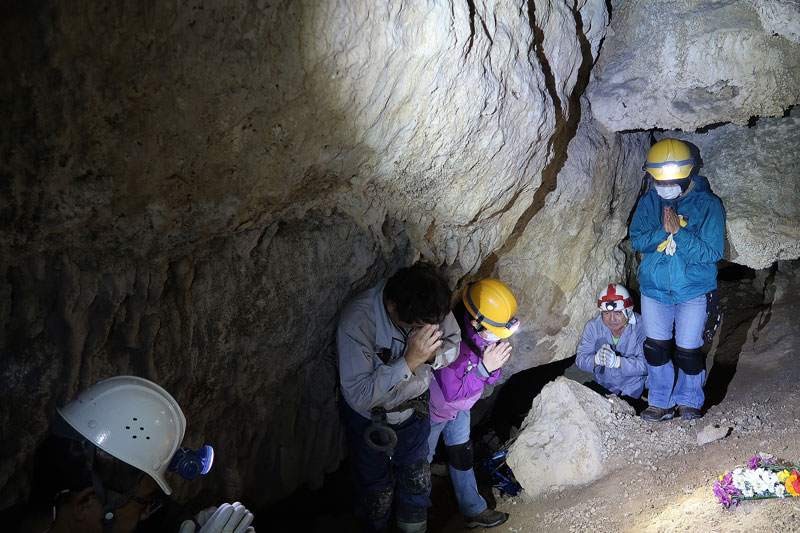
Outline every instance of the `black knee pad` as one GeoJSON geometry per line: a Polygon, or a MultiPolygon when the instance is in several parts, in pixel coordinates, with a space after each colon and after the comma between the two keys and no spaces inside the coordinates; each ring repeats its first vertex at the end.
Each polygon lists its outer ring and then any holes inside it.
{"type": "Polygon", "coordinates": [[[465,471],[473,468],[473,451],[472,440],[462,444],[450,446],[446,446],[446,449],[450,466],[457,470],[465,471]]]}
{"type": "Polygon", "coordinates": [[[705,368],[705,357],[700,348],[689,349],[680,347],[676,347],[674,354],[676,366],[688,375],[696,375],[701,373],[705,368]]]}
{"type": "Polygon", "coordinates": [[[648,364],[655,367],[663,365],[670,361],[671,357],[672,340],[658,340],[647,337],[643,345],[644,356],[648,364]]]}
{"type": "Polygon", "coordinates": [[[400,468],[400,482],[407,492],[413,494],[421,494],[429,490],[431,486],[430,464],[428,463],[427,458],[424,458],[400,468]]]}
{"type": "Polygon", "coordinates": [[[377,520],[387,515],[390,511],[392,505],[393,495],[393,491],[391,487],[379,491],[367,493],[365,497],[367,514],[370,520],[377,520]]]}

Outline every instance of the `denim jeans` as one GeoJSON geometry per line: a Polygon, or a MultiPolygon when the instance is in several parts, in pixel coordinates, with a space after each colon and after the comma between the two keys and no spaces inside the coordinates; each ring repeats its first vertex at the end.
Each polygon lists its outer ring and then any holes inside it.
{"type": "MultiPolygon", "coordinates": [[[[666,304],[642,295],[641,299],[644,330],[647,337],[657,340],[672,340],[674,324],[675,345],[687,349],[700,348],[703,343],[702,335],[706,321],[706,296],[704,294],[676,305],[666,304]]],[[[648,364],[648,404],[663,408],[670,408],[676,405],[684,405],[701,409],[704,402],[704,393],[702,389],[706,374],[705,370],[695,375],[688,375],[671,361],[656,367],[648,364]]]]}
{"type": "MultiPolygon", "coordinates": [[[[450,466],[449,470],[451,478],[462,515],[469,517],[479,514],[487,508],[487,504],[483,497],[478,493],[477,485],[473,469],[459,470],[450,466]]],[[[445,446],[452,446],[468,442],[470,437],[470,411],[459,411],[457,417],[453,420],[442,422],[431,421],[431,432],[429,438],[429,451],[428,460],[432,461],[440,435],[443,435],[445,446]]]]}
{"type": "Polygon", "coordinates": [[[397,436],[397,444],[392,457],[368,447],[364,439],[364,431],[371,422],[353,410],[342,399],[340,410],[349,448],[352,480],[356,495],[355,514],[361,522],[365,531],[378,531],[387,526],[390,516],[390,506],[382,516],[374,516],[370,511],[375,502],[370,495],[387,491],[393,498],[398,521],[413,523],[426,520],[427,508],[431,506],[430,495],[430,472],[426,469],[427,478],[423,480],[427,485],[427,489],[421,492],[417,490],[409,490],[409,480],[405,479],[408,467],[426,459],[430,426],[429,418],[416,412],[409,418],[399,424],[391,425],[397,436]]]}

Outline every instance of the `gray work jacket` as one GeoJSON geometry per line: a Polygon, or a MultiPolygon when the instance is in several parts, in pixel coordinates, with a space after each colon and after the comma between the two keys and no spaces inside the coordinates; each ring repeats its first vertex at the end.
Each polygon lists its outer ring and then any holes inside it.
{"type": "MultiPolygon", "coordinates": [[[[340,380],[344,399],[351,408],[366,418],[370,418],[370,411],[376,407],[390,409],[407,400],[417,397],[428,389],[433,370],[448,366],[457,356],[460,343],[460,329],[452,313],[448,313],[444,320],[439,326],[442,331],[442,345],[438,350],[433,364],[422,363],[412,373],[404,358],[407,348],[406,337],[411,330],[404,331],[391,321],[383,303],[383,290],[388,280],[384,279],[376,285],[358,296],[342,310],[337,332],[337,342],[340,380]],[[382,351],[387,361],[381,359],[382,351]]],[[[387,423],[398,424],[411,416],[412,408],[403,411],[387,413],[387,423]]]]}

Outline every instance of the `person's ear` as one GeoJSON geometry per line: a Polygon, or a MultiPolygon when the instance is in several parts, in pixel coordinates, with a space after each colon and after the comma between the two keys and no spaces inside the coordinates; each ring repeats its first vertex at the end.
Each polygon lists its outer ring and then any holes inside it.
{"type": "Polygon", "coordinates": [[[86,487],[76,494],[71,504],[73,516],[79,521],[85,521],[91,517],[92,511],[92,507],[99,504],[92,487],[86,487]]]}

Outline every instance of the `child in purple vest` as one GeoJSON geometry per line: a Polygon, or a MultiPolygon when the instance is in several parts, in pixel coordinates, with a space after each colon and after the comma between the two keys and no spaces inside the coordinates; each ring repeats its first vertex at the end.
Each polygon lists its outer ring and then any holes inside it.
{"type": "Polygon", "coordinates": [[[507,520],[508,515],[488,508],[486,501],[478,492],[473,467],[473,451],[470,439],[470,409],[481,396],[484,387],[498,381],[502,372],[501,366],[510,358],[511,344],[500,341],[511,336],[520,324],[514,316],[517,310],[517,302],[509,287],[497,279],[486,279],[470,285],[464,292],[461,303],[452,311],[461,328],[462,340],[458,357],[448,366],[434,371],[430,386],[430,407],[431,433],[429,439],[429,462],[433,458],[440,435],[443,437],[447,452],[450,474],[466,528],[498,526],[507,520]]]}

